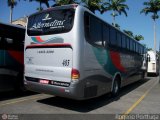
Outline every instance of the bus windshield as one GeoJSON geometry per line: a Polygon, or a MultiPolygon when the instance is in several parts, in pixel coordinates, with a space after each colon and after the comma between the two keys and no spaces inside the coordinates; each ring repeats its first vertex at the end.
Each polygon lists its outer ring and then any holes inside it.
{"type": "Polygon", "coordinates": [[[56,10],[47,11],[37,14],[33,15],[28,18],[28,21],[27,32],[29,36],[44,35],[55,34],[68,32],[72,29],[74,20],[75,9],[60,9],[56,10]]]}

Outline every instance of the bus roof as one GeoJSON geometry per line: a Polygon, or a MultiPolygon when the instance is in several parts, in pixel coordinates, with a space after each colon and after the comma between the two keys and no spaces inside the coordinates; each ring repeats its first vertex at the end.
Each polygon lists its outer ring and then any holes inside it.
{"type": "Polygon", "coordinates": [[[136,42],[137,43],[144,47],[145,49],[146,47],[133,38],[131,37],[127,34],[120,30],[114,26],[110,24],[104,20],[99,17],[95,14],[85,7],[81,5],[77,4],[68,4],[70,5],[65,5],[52,7],[42,11],[34,13],[29,16],[31,16],[43,13],[44,12],[48,11],[61,9],[74,8],[80,7],[84,9],[86,11],[93,15],[104,22],[108,25],[114,28],[118,31],[125,35],[136,42]]]}
{"type": "Polygon", "coordinates": [[[124,34],[131,39],[132,39],[137,43],[141,45],[145,48],[147,48],[145,46],[133,38],[131,37],[127,34],[116,27],[107,22],[103,19],[99,17],[91,11],[85,7],[84,7],[80,5],[79,6],[83,7],[86,11],[93,15],[97,18],[101,20],[107,24],[108,25],[114,28],[118,31],[124,34]]]}
{"type": "Polygon", "coordinates": [[[12,26],[13,27],[25,29],[25,27],[19,25],[15,25],[13,24],[0,22],[0,25],[12,26]]]}
{"type": "Polygon", "coordinates": [[[52,7],[39,12],[34,13],[29,16],[29,17],[34,15],[43,13],[43,12],[55,10],[61,9],[74,8],[75,8],[80,5],[76,4],[68,4],[70,5],[65,5],[52,7]]]}

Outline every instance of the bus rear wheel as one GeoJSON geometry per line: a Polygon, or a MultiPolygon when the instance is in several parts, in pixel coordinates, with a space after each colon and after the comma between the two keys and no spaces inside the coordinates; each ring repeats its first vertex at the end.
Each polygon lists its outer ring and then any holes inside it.
{"type": "Polygon", "coordinates": [[[111,93],[112,97],[114,97],[118,95],[120,90],[120,80],[117,76],[114,81],[113,86],[111,93]]]}

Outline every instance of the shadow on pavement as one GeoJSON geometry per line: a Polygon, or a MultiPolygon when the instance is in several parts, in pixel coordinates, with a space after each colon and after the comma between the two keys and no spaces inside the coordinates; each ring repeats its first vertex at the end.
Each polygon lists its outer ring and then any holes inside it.
{"type": "Polygon", "coordinates": [[[147,76],[150,77],[157,77],[160,76],[154,73],[148,73],[147,76]]]}
{"type": "Polygon", "coordinates": [[[81,101],[73,100],[60,97],[51,97],[46,99],[38,100],[37,102],[44,104],[51,105],[49,106],[54,106],[66,109],[75,111],[84,113],[87,112],[97,109],[106,105],[114,101],[116,101],[120,99],[121,97],[139,87],[150,80],[151,79],[146,78],[146,79],[138,81],[134,83],[122,88],[120,93],[119,96],[118,96],[114,98],[111,97],[110,94],[106,94],[100,97],[95,98],[87,100],[81,101]]]}
{"type": "Polygon", "coordinates": [[[0,92],[0,101],[12,99],[17,98],[19,98],[32,95],[37,94],[37,93],[29,91],[17,91],[19,92],[13,91],[8,91],[6,92],[0,92]]]}

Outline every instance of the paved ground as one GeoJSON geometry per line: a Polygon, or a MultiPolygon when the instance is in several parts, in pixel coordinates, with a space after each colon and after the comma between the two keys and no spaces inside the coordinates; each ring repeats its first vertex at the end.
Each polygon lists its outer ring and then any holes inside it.
{"type": "Polygon", "coordinates": [[[109,95],[105,95],[101,97],[85,101],[77,101],[63,98],[59,97],[55,97],[50,95],[42,94],[38,94],[31,92],[27,92],[19,94],[15,94],[14,92],[10,92],[0,93],[0,114],[5,114],[3,113],[10,114],[150,114],[148,113],[156,114],[160,114],[160,89],[159,78],[157,77],[149,77],[144,80],[139,81],[128,86],[123,88],[119,96],[115,98],[111,98],[109,95]]]}

